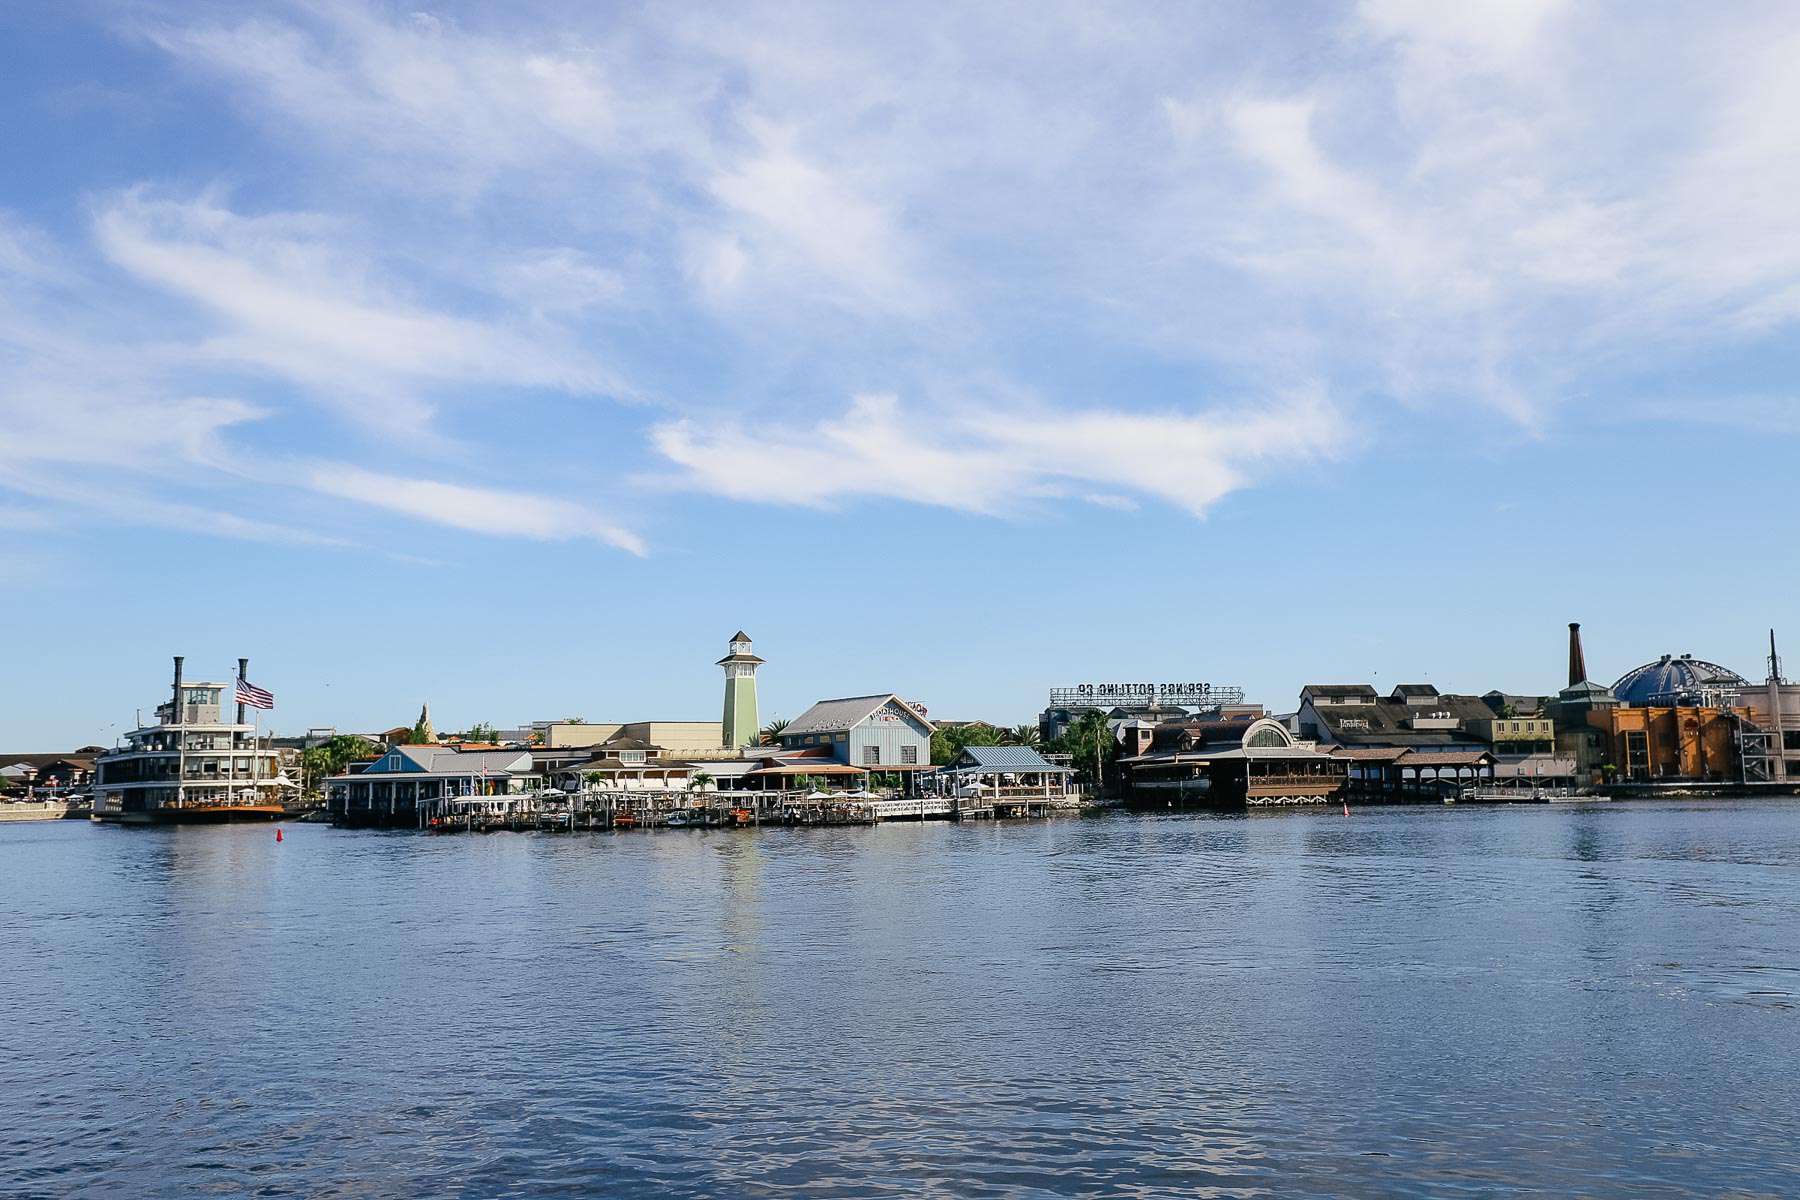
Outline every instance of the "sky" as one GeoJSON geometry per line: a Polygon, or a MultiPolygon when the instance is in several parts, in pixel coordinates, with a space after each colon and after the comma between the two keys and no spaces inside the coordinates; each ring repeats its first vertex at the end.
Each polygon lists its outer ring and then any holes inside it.
{"type": "Polygon", "coordinates": [[[10,661],[0,740],[21,751],[110,741],[165,693],[171,654],[220,679],[246,654],[282,728],[384,729],[430,705],[440,730],[571,716],[603,720],[716,718],[726,638],[741,627],[757,639],[763,717],[794,716],[815,698],[897,690],[941,717],[1028,721],[1050,687],[1086,681],[1214,681],[1286,712],[1306,681],[1433,682],[1445,691],[1550,691],[1563,684],[1567,621],[1582,620],[1595,678],[1689,650],[1760,680],[1769,627],[1800,637],[1800,394],[1800,9],[1790,4],[1653,5],[1372,0],[1358,4],[694,4],[24,2],[0,16],[0,640],[10,661]]]}

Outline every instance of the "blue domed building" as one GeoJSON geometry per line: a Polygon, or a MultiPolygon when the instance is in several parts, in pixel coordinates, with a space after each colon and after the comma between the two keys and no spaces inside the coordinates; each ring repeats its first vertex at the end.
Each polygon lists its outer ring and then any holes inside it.
{"type": "Polygon", "coordinates": [[[1750,686],[1742,676],[1718,664],[1696,658],[1690,654],[1675,656],[1665,654],[1658,660],[1638,667],[1622,676],[1613,686],[1612,691],[1621,703],[1636,707],[1659,706],[1685,707],[1718,705],[1730,695],[1750,686]]]}

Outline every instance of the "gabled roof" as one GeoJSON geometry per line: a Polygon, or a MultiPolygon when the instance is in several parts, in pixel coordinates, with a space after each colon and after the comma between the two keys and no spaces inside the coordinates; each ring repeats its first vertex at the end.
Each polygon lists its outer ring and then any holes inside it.
{"type": "Polygon", "coordinates": [[[1365,683],[1358,684],[1308,684],[1303,687],[1300,694],[1303,700],[1322,695],[1334,696],[1353,695],[1364,697],[1373,700],[1379,695],[1373,686],[1365,683]]]}
{"type": "Polygon", "coordinates": [[[1020,745],[1002,746],[968,746],[963,749],[954,766],[993,771],[1006,771],[1040,773],[1068,773],[1068,769],[1051,763],[1035,749],[1020,745]]]}
{"type": "Polygon", "coordinates": [[[1429,704],[1430,712],[1421,711],[1425,706],[1380,698],[1366,703],[1325,705],[1312,709],[1330,740],[1346,744],[1429,746],[1445,746],[1479,740],[1475,732],[1476,723],[1493,720],[1495,711],[1484,701],[1475,697],[1441,694],[1429,704]],[[1408,724],[1418,718],[1433,716],[1438,712],[1448,713],[1459,725],[1454,729],[1417,729],[1408,724]]]}
{"type": "Polygon", "coordinates": [[[92,768],[94,764],[94,755],[80,752],[68,753],[47,753],[27,752],[25,753],[0,754],[0,767],[4,767],[22,764],[35,768],[43,768],[57,763],[66,762],[86,768],[92,768]]]}
{"type": "Polygon", "coordinates": [[[646,751],[663,749],[659,745],[646,739],[621,736],[616,736],[600,744],[597,749],[616,752],[621,751],[646,751]]]}
{"type": "MultiPolygon", "coordinates": [[[[396,773],[458,774],[466,773],[487,774],[525,773],[532,769],[533,761],[529,751],[513,749],[477,751],[459,751],[452,747],[432,745],[395,746],[383,758],[395,756],[402,765],[396,773]]],[[[390,773],[384,770],[375,774],[390,773]]]]}
{"type": "Polygon", "coordinates": [[[888,703],[896,703],[929,731],[934,728],[930,721],[914,707],[893,693],[818,701],[782,730],[781,739],[786,740],[798,735],[846,731],[860,724],[888,703]]]}
{"type": "Polygon", "coordinates": [[[1436,696],[1440,694],[1435,686],[1428,684],[1397,684],[1390,695],[1404,697],[1411,696],[1436,696]]]}
{"type": "Polygon", "coordinates": [[[1494,762],[1496,757],[1488,751],[1424,751],[1411,749],[1397,763],[1402,767],[1478,766],[1494,762]]]}

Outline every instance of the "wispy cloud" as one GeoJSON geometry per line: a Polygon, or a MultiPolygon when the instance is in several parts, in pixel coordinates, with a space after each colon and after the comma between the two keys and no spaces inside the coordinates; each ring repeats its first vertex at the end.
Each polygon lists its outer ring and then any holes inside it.
{"type": "MultiPolygon", "coordinates": [[[[365,259],[353,257],[363,242],[341,223],[313,213],[242,216],[208,196],[188,200],[154,199],[138,188],[103,208],[96,217],[97,243],[110,260],[149,284],[201,305],[222,323],[192,348],[200,357],[262,368],[293,379],[377,425],[417,432],[434,412],[425,391],[433,385],[489,383],[600,392],[612,385],[609,377],[582,354],[491,322],[431,310],[376,279],[365,259]]],[[[523,268],[541,288],[547,264],[540,260],[523,268]]],[[[561,263],[564,288],[577,263],[561,263]]]]}
{"type": "Polygon", "coordinates": [[[481,534],[520,537],[548,541],[593,539],[640,556],[647,552],[644,541],[634,533],[606,521],[585,506],[569,501],[519,492],[383,474],[340,463],[316,465],[308,476],[309,485],[322,493],[386,509],[430,523],[481,534]]]}
{"type": "MultiPolygon", "coordinates": [[[[989,514],[1016,512],[1026,503],[1070,495],[1092,500],[1095,485],[1154,498],[1200,516],[1219,499],[1270,467],[1291,466],[1340,453],[1350,442],[1343,420],[1320,396],[1306,395],[1259,405],[1188,414],[1085,410],[1048,415],[1038,412],[937,414],[933,419],[906,411],[892,395],[862,395],[842,415],[805,427],[747,429],[687,421],[660,426],[654,433],[659,452],[685,469],[684,481],[702,490],[737,500],[817,506],[860,497],[878,497],[989,514]]],[[[1128,498],[1112,493],[1105,500],[1115,506],[1128,498]]]]}
{"type": "MultiPolygon", "coordinates": [[[[740,249],[750,245],[749,261],[767,276],[792,282],[797,275],[819,287],[841,292],[847,305],[901,313],[923,311],[929,301],[904,260],[905,252],[891,215],[844,178],[807,159],[795,144],[795,131],[762,121],[750,122],[754,145],[708,180],[707,188],[733,220],[720,244],[740,249]]],[[[743,277],[741,263],[713,273],[708,285],[715,294],[727,289],[743,277]]]]}
{"type": "MultiPolygon", "coordinates": [[[[12,219],[0,221],[0,488],[49,505],[8,523],[14,529],[38,528],[36,514],[66,511],[194,535],[337,547],[355,543],[311,522],[239,515],[243,481],[254,477],[261,505],[305,513],[308,495],[328,495],[466,530],[529,538],[590,538],[642,555],[643,541],[575,501],[374,474],[343,463],[328,469],[296,469],[289,456],[247,449],[237,437],[273,416],[271,408],[227,395],[184,395],[181,382],[200,368],[228,365],[283,377],[359,421],[380,425],[428,419],[431,386],[477,382],[581,384],[567,361],[496,325],[436,313],[385,293],[333,242],[334,222],[304,213],[247,219],[212,200],[152,200],[135,191],[105,204],[96,217],[96,242],[109,262],[197,307],[200,319],[157,321],[153,338],[118,341],[128,305],[109,280],[80,268],[49,239],[12,219]],[[379,400],[403,406],[372,413],[366,406],[379,400]]],[[[579,261],[555,261],[550,268],[591,287],[600,284],[579,261]]],[[[539,294],[556,289],[538,272],[527,283],[539,294]]]]}
{"type": "Polygon", "coordinates": [[[820,505],[871,495],[999,514],[1029,503],[1157,503],[1200,514],[1236,488],[1278,484],[1298,464],[1367,445],[1395,410],[1426,410],[1478,432],[1553,437],[1565,410],[1633,373],[1788,339],[1800,312],[1800,144],[1790,134],[1800,111],[1800,19],[1781,9],[1618,14],[1558,0],[1456,4],[1370,0],[1300,20],[1278,6],[1105,10],[1071,1],[959,10],[750,6],[541,12],[475,7],[448,17],[356,2],[277,3],[257,9],[133,9],[116,27],[213,92],[220,127],[249,120],[259,135],[237,178],[212,186],[184,162],[138,186],[89,192],[93,256],[0,222],[0,316],[16,393],[58,398],[51,417],[13,402],[11,442],[41,460],[83,426],[100,431],[72,457],[210,462],[265,429],[320,418],[365,440],[350,449],[302,448],[375,475],[330,495],[457,528],[630,543],[600,493],[565,499],[421,493],[431,454],[520,466],[539,454],[608,454],[621,481],[641,476],[642,430],[570,418],[624,396],[661,407],[647,449],[716,495],[820,505]],[[1001,404],[960,406],[942,380],[990,379],[1001,404]],[[352,452],[387,438],[380,460],[352,452]]]}
{"type": "Polygon", "coordinates": [[[461,188],[486,183],[499,173],[542,166],[572,152],[600,152],[613,145],[615,108],[598,52],[578,38],[489,38],[466,33],[453,22],[421,11],[392,20],[370,8],[352,3],[290,7],[281,15],[218,22],[169,19],[134,24],[136,31],[181,60],[245,83],[261,91],[271,111],[282,114],[278,134],[319,137],[330,150],[352,145],[379,153],[371,167],[398,166],[418,180],[461,188]]]}

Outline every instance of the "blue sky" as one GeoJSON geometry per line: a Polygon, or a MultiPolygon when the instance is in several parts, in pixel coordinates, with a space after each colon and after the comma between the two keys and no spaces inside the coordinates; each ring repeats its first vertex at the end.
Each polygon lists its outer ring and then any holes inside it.
{"type": "Polygon", "coordinates": [[[716,716],[724,638],[743,626],[764,655],[763,712],[792,716],[817,696],[897,689],[945,716],[1027,720],[1049,686],[1098,678],[1235,682],[1278,710],[1309,680],[1429,680],[1450,691],[1557,687],[1567,620],[1583,620],[1597,677],[1688,649],[1757,677],[1767,627],[1800,630],[1795,545],[1800,291],[1800,13],[1785,5],[1674,7],[1373,1],[1358,5],[809,5],[25,4],[0,10],[0,556],[11,679],[1,713],[19,750],[105,739],[161,694],[171,653],[214,675],[247,653],[284,726],[386,727],[430,701],[442,727],[579,714],[595,720],[716,716]]]}

